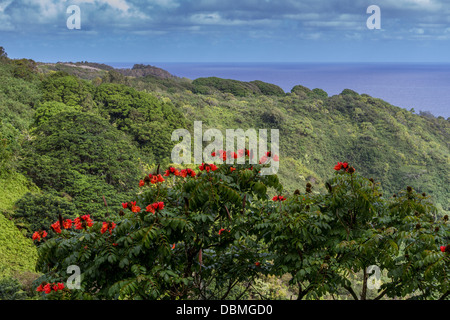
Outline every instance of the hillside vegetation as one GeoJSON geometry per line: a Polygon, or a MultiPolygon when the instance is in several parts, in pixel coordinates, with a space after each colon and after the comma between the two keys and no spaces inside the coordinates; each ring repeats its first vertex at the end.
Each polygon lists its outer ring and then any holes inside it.
{"type": "Polygon", "coordinates": [[[389,198],[409,186],[433,201],[441,217],[450,210],[449,190],[450,186],[450,121],[441,117],[418,115],[374,97],[347,89],[340,94],[329,97],[322,89],[309,89],[300,84],[287,93],[275,85],[258,81],[246,82],[218,78],[182,79],[174,77],[159,68],[139,65],[125,72],[96,63],[44,64],[25,59],[11,61],[0,46],[0,220],[2,232],[6,230],[7,238],[0,238],[1,256],[7,255],[0,262],[0,268],[30,270],[35,254],[30,237],[36,227],[48,225],[62,212],[66,218],[88,213],[94,217],[119,212],[123,203],[138,191],[137,181],[160,165],[165,170],[170,163],[172,147],[171,134],[176,129],[185,128],[193,132],[193,121],[202,121],[204,130],[215,127],[225,133],[225,129],[280,129],[280,180],[286,192],[290,193],[310,182],[313,193],[325,191],[330,166],[340,161],[350,162],[364,176],[373,178],[381,184],[384,197],[389,198]],[[48,220],[44,221],[37,217],[46,215],[48,220]]]}

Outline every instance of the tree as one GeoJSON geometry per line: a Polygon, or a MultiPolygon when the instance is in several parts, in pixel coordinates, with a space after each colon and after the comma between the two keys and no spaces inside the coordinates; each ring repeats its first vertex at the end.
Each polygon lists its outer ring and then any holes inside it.
{"type": "Polygon", "coordinates": [[[58,220],[59,215],[65,218],[73,218],[77,210],[74,204],[64,198],[48,193],[35,194],[27,193],[15,203],[14,217],[16,225],[27,230],[27,235],[30,239],[32,234],[35,230],[50,230],[49,226],[58,220]]]}
{"type": "Polygon", "coordinates": [[[94,99],[106,111],[109,116],[110,122],[115,125],[119,129],[131,135],[138,144],[143,154],[157,163],[168,162],[174,143],[166,141],[171,141],[171,134],[176,129],[186,127],[186,122],[184,116],[170,102],[160,101],[154,96],[144,92],[140,92],[134,89],[123,85],[112,83],[106,83],[99,86],[95,94],[94,99]]]}
{"type": "Polygon", "coordinates": [[[8,60],[7,59],[8,57],[6,52],[4,48],[0,46],[0,61],[8,60]]]}
{"type": "Polygon", "coordinates": [[[375,298],[412,295],[416,299],[444,298],[448,296],[448,275],[449,250],[440,250],[436,245],[448,241],[449,227],[448,221],[432,219],[433,206],[409,189],[406,195],[394,200],[381,199],[378,185],[373,181],[361,177],[346,162],[335,167],[336,174],[327,184],[329,193],[323,195],[313,194],[309,183],[304,194],[297,190],[293,196],[286,197],[276,175],[262,176],[257,173],[263,165],[220,165],[202,164],[196,174],[191,171],[169,168],[163,178],[158,170],[140,181],[142,189],[135,201],[122,202],[123,209],[118,213],[92,222],[88,216],[80,217],[76,228],[63,231],[51,239],[39,242],[39,269],[46,273],[42,279],[51,282],[63,281],[67,265],[78,265],[83,273],[81,289],[68,292],[73,298],[128,299],[214,299],[239,298],[249,289],[259,274],[293,274],[292,282],[298,285],[298,298],[316,298],[345,289],[356,299],[368,299],[368,266],[373,265],[388,269],[389,282],[383,284],[375,298]],[[347,275],[359,271],[363,271],[363,284],[361,293],[356,293],[347,275]],[[399,265],[405,251],[424,263],[408,269],[409,264],[399,265]],[[277,195],[270,200],[267,188],[274,188],[277,195]],[[417,221],[426,234],[418,232],[417,221]],[[418,215],[410,216],[417,209],[418,215]]]}
{"type": "Polygon", "coordinates": [[[54,101],[66,104],[68,106],[81,106],[87,97],[93,94],[94,86],[87,81],[79,79],[64,72],[57,72],[48,76],[42,83],[43,92],[42,97],[42,102],[54,101]]]}
{"type": "Polygon", "coordinates": [[[64,192],[73,198],[78,210],[87,210],[92,212],[105,210],[103,196],[105,196],[109,203],[120,200],[120,193],[135,192],[129,186],[139,175],[137,163],[138,156],[131,140],[117,129],[110,125],[108,121],[94,114],[72,111],[58,113],[52,116],[51,121],[42,122],[35,130],[36,138],[25,145],[25,158],[21,163],[21,168],[40,188],[50,191],[64,192]]]}

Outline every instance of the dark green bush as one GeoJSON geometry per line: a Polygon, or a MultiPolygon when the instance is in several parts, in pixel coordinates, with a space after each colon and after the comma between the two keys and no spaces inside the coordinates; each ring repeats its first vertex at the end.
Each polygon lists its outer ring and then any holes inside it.
{"type": "Polygon", "coordinates": [[[51,193],[37,194],[28,193],[18,200],[15,206],[14,216],[17,226],[26,230],[26,234],[29,238],[34,231],[47,229],[45,230],[49,231],[49,226],[57,220],[60,213],[63,218],[71,218],[75,217],[77,210],[76,206],[65,198],[59,197],[51,193]]]}
{"type": "Polygon", "coordinates": [[[22,300],[28,298],[28,297],[27,293],[23,290],[21,285],[19,281],[16,279],[12,277],[7,277],[3,278],[0,278],[0,300],[22,300]]]}

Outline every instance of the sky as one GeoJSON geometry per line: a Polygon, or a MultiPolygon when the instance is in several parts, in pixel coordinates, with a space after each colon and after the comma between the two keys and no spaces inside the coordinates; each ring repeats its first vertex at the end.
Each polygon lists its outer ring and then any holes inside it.
{"type": "Polygon", "coordinates": [[[0,0],[0,46],[4,47],[10,58],[29,58],[43,62],[72,61],[116,62],[419,62],[450,63],[450,1],[446,0],[237,0],[68,0],[0,0]],[[68,29],[67,21],[74,12],[67,13],[67,7],[77,5],[80,9],[81,29],[68,29]],[[373,4],[380,8],[380,29],[368,29],[367,22],[374,12],[367,13],[367,8],[373,4]]]}

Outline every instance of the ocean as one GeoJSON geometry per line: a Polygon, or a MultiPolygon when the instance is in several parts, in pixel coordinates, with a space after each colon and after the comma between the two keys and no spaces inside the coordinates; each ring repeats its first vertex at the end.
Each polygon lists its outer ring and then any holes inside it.
{"type": "MultiPolygon", "coordinates": [[[[320,88],[326,91],[330,96],[341,93],[345,89],[351,89],[361,94],[365,93],[373,97],[380,98],[394,105],[409,110],[413,108],[416,113],[428,111],[435,116],[450,117],[450,64],[440,64],[424,63],[418,64],[394,63],[266,63],[155,63],[143,62],[166,70],[175,76],[188,78],[193,80],[200,77],[215,77],[245,81],[259,80],[278,85],[286,92],[290,92],[295,85],[302,85],[311,89],[320,88]]],[[[135,63],[107,63],[116,68],[131,68],[135,63]]]]}

